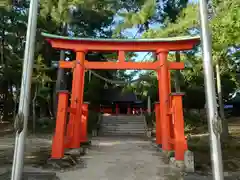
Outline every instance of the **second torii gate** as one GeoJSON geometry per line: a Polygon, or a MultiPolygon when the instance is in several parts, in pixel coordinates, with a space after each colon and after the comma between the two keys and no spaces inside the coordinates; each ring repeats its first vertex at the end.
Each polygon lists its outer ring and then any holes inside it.
{"type": "Polygon", "coordinates": [[[59,92],[59,100],[55,134],[53,138],[52,151],[52,159],[61,159],[64,155],[64,148],[79,148],[81,142],[87,141],[87,132],[86,128],[87,120],[87,105],[83,104],[84,82],[85,69],[128,69],[151,70],[156,70],[158,77],[160,103],[156,105],[156,143],[162,146],[163,151],[175,150],[175,159],[180,161],[184,160],[184,153],[187,149],[187,145],[184,134],[184,126],[182,102],[182,93],[171,93],[170,80],[170,70],[179,70],[184,69],[184,63],[180,62],[171,62],[167,60],[169,51],[177,51],[190,50],[200,41],[199,37],[184,37],[153,39],[99,39],[66,37],[43,33],[42,35],[50,42],[53,48],[69,50],[76,52],[76,60],[70,61],[60,61],[59,68],[69,68],[73,69],[73,76],[70,108],[68,108],[68,93],[64,92],[59,92]],[[118,52],[118,62],[89,62],[85,57],[86,53],[90,51],[109,52],[118,52]],[[125,52],[141,52],[151,51],[157,53],[157,62],[125,62],[125,52]],[[67,115],[69,115],[69,122],[67,127],[66,138],[65,135],[65,128],[67,120],[67,115]]]}

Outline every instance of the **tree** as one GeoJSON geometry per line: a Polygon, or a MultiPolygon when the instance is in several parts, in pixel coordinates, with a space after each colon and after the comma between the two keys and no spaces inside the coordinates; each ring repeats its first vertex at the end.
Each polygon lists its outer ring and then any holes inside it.
{"type": "MultiPolygon", "coordinates": [[[[48,83],[43,86],[45,87],[40,86],[40,80],[48,78],[55,82],[56,78],[56,69],[52,68],[52,62],[59,61],[59,53],[48,44],[40,34],[43,31],[56,34],[62,34],[62,22],[66,22],[68,25],[67,31],[72,35],[84,37],[110,37],[112,34],[112,25],[114,25],[114,16],[119,9],[128,6],[124,3],[119,1],[113,1],[109,2],[106,0],[102,1],[72,0],[73,1],[59,0],[50,1],[40,0],[40,10],[38,18],[37,36],[36,39],[35,66],[38,66],[38,57],[41,57],[41,66],[44,65],[46,70],[35,69],[34,85],[32,97],[36,103],[36,110],[40,103],[41,109],[45,109],[47,112],[49,107],[43,105],[47,100],[52,99],[52,95],[54,91],[53,83],[48,83]],[[37,83],[39,85],[36,92],[37,83]],[[37,76],[38,81],[35,81],[37,76]]],[[[19,92],[23,55],[24,48],[29,1],[22,1],[18,3],[14,2],[9,4],[9,6],[0,7],[0,18],[1,22],[0,27],[0,81],[1,87],[0,92],[1,96],[1,108],[0,108],[4,115],[4,119],[8,120],[13,117],[13,99],[15,103],[14,107],[17,107],[18,92],[19,92]]],[[[100,79],[99,83],[99,97],[105,83],[100,79]]],[[[115,72],[108,73],[107,71],[102,71],[101,74],[111,77],[115,72]]],[[[74,54],[70,52],[66,53],[67,58],[74,59],[74,54]]],[[[96,86],[86,83],[86,91],[96,86]]],[[[95,93],[89,91],[88,97],[93,98],[95,93]]],[[[92,83],[98,84],[94,79],[92,83]]],[[[48,104],[52,104],[52,102],[48,102],[48,104]]],[[[37,109],[35,113],[39,113],[37,109]]]]}
{"type": "MultiPolygon", "coordinates": [[[[239,43],[239,32],[235,29],[239,29],[240,25],[237,21],[237,17],[239,16],[239,1],[234,1],[230,0],[222,2],[221,1],[213,3],[215,5],[213,8],[214,14],[211,18],[211,22],[213,45],[213,53],[214,61],[217,66],[217,73],[228,73],[232,77],[228,80],[236,79],[236,74],[232,73],[237,70],[233,68],[235,63],[231,54],[233,48],[234,50],[238,49],[239,43]],[[219,64],[220,62],[220,68],[219,64]]],[[[164,29],[156,30],[150,30],[144,34],[144,37],[163,37],[180,35],[195,34],[200,32],[199,27],[199,23],[196,12],[197,12],[197,5],[191,4],[184,10],[174,24],[170,20],[164,29]]],[[[223,133],[226,137],[228,133],[227,125],[226,121],[222,121],[224,122],[223,126],[224,130],[223,133]]],[[[229,91],[234,91],[237,86],[237,83],[235,83],[235,87],[229,91]]],[[[218,94],[219,98],[221,98],[221,94],[218,94]]],[[[220,86],[218,86],[219,91],[220,93],[220,86]]],[[[220,76],[218,74],[218,82],[220,76]]]]}
{"type": "Polygon", "coordinates": [[[53,82],[52,81],[48,74],[47,74],[49,70],[52,70],[45,65],[47,64],[44,64],[43,58],[39,55],[34,65],[34,69],[32,83],[33,87],[32,109],[32,113],[33,117],[32,126],[34,134],[36,131],[36,122],[37,116],[36,111],[37,105],[39,110],[40,108],[39,117],[46,116],[46,108],[48,111],[48,116],[53,117],[52,109],[51,106],[50,87],[52,87],[48,84],[53,82]]]}
{"type": "Polygon", "coordinates": [[[3,103],[2,109],[3,115],[3,120],[7,120],[12,117],[13,113],[12,109],[15,107],[13,101],[13,94],[14,88],[19,87],[20,85],[21,69],[20,71],[21,64],[21,60],[20,54],[23,54],[23,50],[24,44],[23,39],[25,34],[26,28],[25,21],[26,23],[26,14],[23,12],[21,12],[21,8],[25,8],[26,4],[19,5],[15,9],[11,7],[0,7],[0,18],[1,22],[0,27],[0,38],[1,42],[0,47],[0,77],[1,91],[0,89],[1,95],[1,103],[3,103]],[[13,27],[17,27],[18,31],[13,27]]]}
{"type": "Polygon", "coordinates": [[[137,1],[133,1],[135,2],[132,9],[129,9],[126,11],[118,13],[119,16],[123,18],[123,22],[119,24],[118,28],[116,29],[118,33],[123,30],[127,28],[131,28],[135,26],[139,28],[139,32],[141,33],[150,29],[151,25],[158,24],[162,27],[164,27],[164,21],[169,20],[172,22],[176,22],[175,21],[182,9],[186,7],[188,0],[162,0],[164,1],[156,0],[147,0],[145,1],[139,0],[137,1]]]}

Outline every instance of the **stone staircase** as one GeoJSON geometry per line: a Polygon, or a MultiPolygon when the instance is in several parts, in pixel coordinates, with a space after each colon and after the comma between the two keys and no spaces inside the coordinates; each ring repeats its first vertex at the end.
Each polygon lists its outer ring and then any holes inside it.
{"type": "Polygon", "coordinates": [[[125,135],[142,136],[146,135],[146,125],[145,118],[144,116],[124,115],[112,115],[110,116],[104,115],[101,116],[100,124],[99,135],[118,135],[120,136],[125,135]]]}

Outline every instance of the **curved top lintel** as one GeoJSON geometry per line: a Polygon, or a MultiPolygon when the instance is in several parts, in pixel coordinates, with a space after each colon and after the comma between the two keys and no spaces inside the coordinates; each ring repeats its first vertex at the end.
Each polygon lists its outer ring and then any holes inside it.
{"type": "Polygon", "coordinates": [[[82,38],[62,36],[51,34],[45,33],[41,34],[51,43],[54,48],[65,49],[71,49],[76,51],[81,50],[86,50],[113,51],[117,50],[132,51],[155,51],[159,49],[174,50],[187,50],[192,49],[192,47],[200,42],[200,36],[190,36],[174,37],[162,38],[140,39],[114,39],[108,38],[110,39],[98,38],[82,38]]]}

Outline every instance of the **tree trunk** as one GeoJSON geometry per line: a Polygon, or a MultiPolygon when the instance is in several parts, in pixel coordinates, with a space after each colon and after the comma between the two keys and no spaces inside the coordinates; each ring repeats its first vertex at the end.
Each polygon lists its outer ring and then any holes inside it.
{"type": "Polygon", "coordinates": [[[4,96],[4,107],[3,116],[2,120],[5,121],[9,121],[9,110],[10,112],[9,103],[8,95],[9,97],[8,93],[9,95],[8,86],[8,81],[4,81],[2,85],[3,92],[4,96]]]}
{"type": "Polygon", "coordinates": [[[216,73],[217,89],[218,100],[219,108],[219,112],[222,122],[222,131],[223,129],[221,136],[223,140],[228,138],[229,134],[228,123],[227,119],[225,118],[224,109],[223,99],[222,95],[221,80],[220,71],[219,62],[217,62],[216,65],[216,73]]]}
{"type": "Polygon", "coordinates": [[[147,103],[148,115],[151,115],[151,98],[148,94],[147,98],[148,96],[147,103]]]}
{"type": "Polygon", "coordinates": [[[32,101],[32,111],[33,115],[32,120],[33,118],[32,122],[33,134],[37,133],[36,132],[36,101],[37,95],[38,87],[36,84],[35,90],[34,97],[32,101]]]}
{"type": "MultiPolygon", "coordinates": [[[[175,90],[176,92],[180,92],[181,91],[180,86],[180,79],[181,75],[180,70],[175,70],[174,76],[174,80],[175,90]]],[[[180,53],[181,52],[177,51],[175,53],[176,62],[180,62],[181,58],[180,60],[180,53]]]]}
{"type": "Polygon", "coordinates": [[[1,43],[1,62],[0,62],[2,66],[4,63],[4,49],[5,45],[4,47],[5,43],[5,29],[3,29],[1,35],[2,36],[1,40],[2,38],[1,43]]]}
{"type": "MultiPolygon", "coordinates": [[[[16,93],[14,97],[14,111],[13,116],[15,117],[17,112],[18,102],[18,95],[16,91],[16,93]]],[[[15,86],[16,90],[17,91],[18,89],[17,85],[15,86]]]]}
{"type": "Polygon", "coordinates": [[[55,116],[53,115],[51,107],[52,107],[51,104],[51,100],[49,100],[47,101],[49,116],[50,114],[51,118],[55,116]]]}

